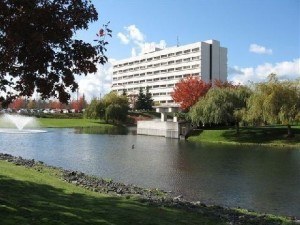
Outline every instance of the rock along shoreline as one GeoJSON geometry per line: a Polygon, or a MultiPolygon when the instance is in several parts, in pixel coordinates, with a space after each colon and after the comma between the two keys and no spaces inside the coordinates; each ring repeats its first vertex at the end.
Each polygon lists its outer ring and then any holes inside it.
{"type": "MultiPolygon", "coordinates": [[[[170,192],[157,189],[145,189],[131,184],[127,185],[123,183],[115,182],[111,180],[99,178],[94,176],[90,176],[80,172],[47,165],[40,161],[36,161],[33,159],[29,160],[21,157],[17,157],[7,154],[0,153],[0,160],[8,161],[16,165],[34,168],[40,172],[42,167],[51,168],[59,171],[58,178],[64,180],[64,181],[87,189],[96,192],[103,193],[114,196],[122,196],[128,198],[134,197],[140,201],[154,206],[163,207],[173,207],[196,212],[207,216],[211,216],[227,222],[228,224],[235,225],[241,225],[245,223],[277,225],[284,223],[280,217],[273,219],[270,221],[270,215],[252,212],[248,212],[245,210],[242,212],[236,209],[212,205],[207,205],[199,201],[194,202],[185,200],[182,195],[176,196],[170,192]]],[[[300,224],[300,220],[295,217],[281,217],[290,220],[292,224],[300,224]]]]}

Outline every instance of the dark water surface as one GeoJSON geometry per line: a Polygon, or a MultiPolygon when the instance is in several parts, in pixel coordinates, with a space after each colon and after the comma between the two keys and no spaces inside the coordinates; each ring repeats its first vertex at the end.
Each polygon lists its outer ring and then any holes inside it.
{"type": "Polygon", "coordinates": [[[37,134],[10,134],[0,133],[0,152],[43,161],[48,164],[76,170],[106,178],[111,178],[116,181],[135,184],[142,187],[157,188],[181,194],[187,199],[197,201],[199,200],[209,204],[215,204],[233,207],[240,207],[254,210],[282,215],[291,215],[300,217],[300,148],[286,149],[257,146],[249,146],[206,144],[198,144],[158,137],[130,135],[112,135],[80,134],[72,129],[49,129],[47,133],[37,134]]]}

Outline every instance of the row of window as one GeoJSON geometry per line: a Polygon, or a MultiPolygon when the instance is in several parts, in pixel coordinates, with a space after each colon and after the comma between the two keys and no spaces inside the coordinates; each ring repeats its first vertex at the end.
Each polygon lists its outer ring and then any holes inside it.
{"type": "Polygon", "coordinates": [[[179,79],[186,77],[190,75],[195,76],[199,76],[199,73],[195,73],[193,74],[187,74],[172,76],[156,78],[153,79],[149,79],[134,81],[125,82],[115,83],[111,86],[114,87],[127,85],[136,84],[150,83],[155,82],[168,80],[179,79]]]}
{"type": "MultiPolygon", "coordinates": [[[[149,87],[150,90],[162,88],[171,88],[175,87],[175,86],[174,82],[173,84],[157,85],[152,85],[154,86],[148,85],[146,86],[149,87]]],[[[122,88],[117,88],[114,90],[119,91],[124,90],[124,89],[129,91],[138,90],[141,88],[139,87],[132,88],[128,88],[120,87],[122,88]]]]}
{"type": "Polygon", "coordinates": [[[200,67],[199,63],[194,65],[191,65],[178,67],[174,68],[166,69],[162,70],[150,71],[146,73],[138,73],[130,75],[119,77],[114,77],[113,80],[114,81],[120,80],[133,78],[136,77],[142,77],[146,75],[153,75],[162,74],[184,70],[192,69],[196,69],[200,67]]]}
{"type": "Polygon", "coordinates": [[[165,101],[167,100],[163,100],[161,101],[157,101],[157,103],[174,103],[174,101],[172,100],[165,101]]]}
{"type": "MultiPolygon", "coordinates": [[[[170,96],[172,92],[159,92],[157,93],[152,93],[152,95],[153,97],[158,96],[170,96]]],[[[125,89],[126,92],[135,91],[133,90],[137,91],[140,89],[138,88],[128,88],[130,89],[125,89]]],[[[119,90],[116,91],[123,92],[124,89],[121,89],[119,90]]]]}
{"type": "Polygon", "coordinates": [[[154,57],[150,57],[145,59],[138,60],[130,62],[128,62],[121,64],[115,65],[114,68],[117,68],[130,65],[133,65],[146,62],[151,62],[149,61],[164,59],[175,56],[179,56],[183,54],[187,54],[192,53],[199,52],[200,48],[198,46],[197,48],[189,49],[183,51],[179,51],[175,53],[171,53],[158,56],[154,57]]]}
{"type": "MultiPolygon", "coordinates": [[[[149,85],[147,86],[151,89],[164,88],[171,88],[175,86],[175,84],[167,84],[163,85],[152,85],[154,86],[149,85]]],[[[126,89],[125,87],[125,89],[130,91],[134,90],[138,90],[141,88],[139,87],[134,87],[136,88],[132,88],[126,89]]],[[[124,89],[123,86],[125,85],[115,85],[116,86],[121,86],[121,88],[116,88],[117,91],[123,90],[124,89]]],[[[113,86],[114,88],[114,84],[113,86]]]]}
{"type": "Polygon", "coordinates": [[[197,56],[193,57],[187,58],[175,60],[171,60],[167,62],[158,63],[154,64],[150,64],[146,66],[143,66],[132,68],[127,69],[123,70],[114,71],[113,74],[114,75],[123,73],[136,71],[141,70],[147,69],[148,68],[155,68],[155,67],[171,65],[183,63],[189,62],[197,60],[201,59],[200,58],[200,56],[197,56]]]}
{"type": "Polygon", "coordinates": [[[167,96],[171,95],[172,92],[162,92],[158,93],[153,93],[152,96],[167,96]]]}

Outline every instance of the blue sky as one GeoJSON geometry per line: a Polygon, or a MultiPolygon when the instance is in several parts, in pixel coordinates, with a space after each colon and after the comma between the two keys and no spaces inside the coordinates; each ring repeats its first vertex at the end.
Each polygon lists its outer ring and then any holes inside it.
{"type": "MultiPolygon", "coordinates": [[[[140,54],[145,46],[149,44],[170,47],[176,45],[177,36],[181,45],[211,39],[219,40],[222,46],[228,48],[228,79],[235,82],[246,83],[250,81],[263,81],[270,72],[274,72],[283,78],[294,79],[300,77],[300,0],[153,0],[149,1],[143,0],[92,0],[99,14],[99,20],[90,25],[89,29],[78,33],[76,37],[91,42],[102,24],[110,20],[110,27],[113,31],[113,37],[108,39],[109,43],[107,55],[112,61],[129,57],[133,54],[140,54]]],[[[82,92],[89,90],[91,96],[94,88],[96,92],[108,92],[111,80],[111,63],[103,67],[99,66],[99,72],[94,76],[83,79],[79,82],[82,92]],[[100,89],[96,85],[100,84],[100,89]]]]}

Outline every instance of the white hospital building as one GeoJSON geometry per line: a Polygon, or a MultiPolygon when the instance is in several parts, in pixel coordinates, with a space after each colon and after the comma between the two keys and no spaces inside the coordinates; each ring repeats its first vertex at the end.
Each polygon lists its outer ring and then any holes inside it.
{"type": "Polygon", "coordinates": [[[171,95],[170,95],[176,83],[177,83],[183,78],[189,75],[196,75],[206,82],[211,82],[217,79],[223,81],[227,81],[227,48],[220,47],[220,42],[215,40],[207,40],[209,41],[198,42],[190,44],[162,49],[156,48],[152,48],[145,54],[117,61],[113,64],[112,90],[122,93],[125,88],[127,94],[138,94],[140,87],[145,88],[148,86],[155,104],[157,105],[172,104],[173,102],[171,95]]]}

